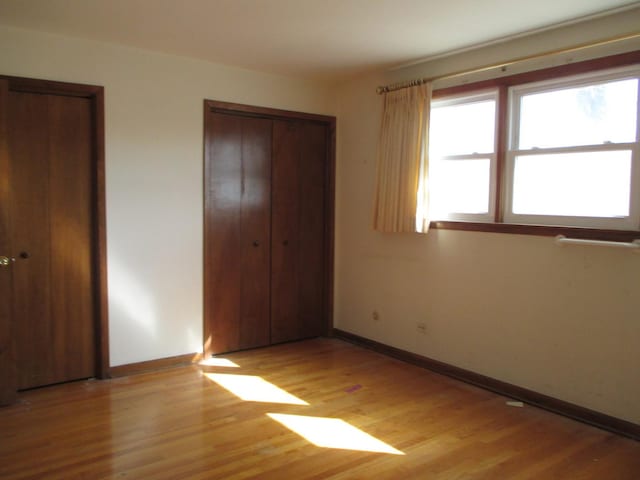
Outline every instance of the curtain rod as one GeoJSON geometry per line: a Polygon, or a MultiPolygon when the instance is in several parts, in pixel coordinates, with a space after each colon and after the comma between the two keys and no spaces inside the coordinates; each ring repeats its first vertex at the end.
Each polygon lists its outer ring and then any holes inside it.
{"type": "Polygon", "coordinates": [[[634,33],[620,36],[567,48],[553,50],[541,53],[524,56],[504,62],[487,65],[475,68],[438,76],[415,79],[384,86],[377,87],[376,92],[381,94],[406,88],[434,81],[448,79],[470,74],[482,72],[498,68],[504,68],[521,62],[543,58],[577,51],[632,39],[640,37],[640,33],[634,33]]]}

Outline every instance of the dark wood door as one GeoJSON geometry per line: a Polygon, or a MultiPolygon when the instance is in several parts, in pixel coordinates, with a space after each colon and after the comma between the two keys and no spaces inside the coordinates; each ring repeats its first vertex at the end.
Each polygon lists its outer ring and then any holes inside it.
{"type": "Polygon", "coordinates": [[[0,293],[0,405],[9,404],[15,399],[16,390],[15,365],[13,355],[11,309],[12,270],[13,264],[11,242],[11,237],[9,233],[10,222],[9,215],[9,198],[10,177],[7,136],[8,130],[7,108],[9,92],[8,81],[0,78],[0,293]]]}
{"type": "Polygon", "coordinates": [[[10,239],[15,259],[12,268],[12,333],[18,390],[94,376],[96,369],[95,306],[93,278],[92,239],[93,138],[92,101],[87,98],[70,96],[9,91],[6,106],[9,169],[11,174],[8,205],[10,210],[10,239]]]}
{"type": "Polygon", "coordinates": [[[205,352],[218,353],[268,345],[270,341],[269,302],[271,143],[272,122],[267,119],[208,112],[205,151],[205,289],[205,352]]]}
{"type": "Polygon", "coordinates": [[[321,335],[324,331],[325,239],[326,212],[325,205],[327,154],[327,125],[308,121],[274,121],[273,141],[272,194],[272,241],[271,306],[271,342],[275,343],[321,335]]]}
{"type": "Polygon", "coordinates": [[[204,321],[204,355],[220,353],[327,334],[331,325],[333,184],[335,118],[323,116],[206,100],[205,105],[204,321]]]}

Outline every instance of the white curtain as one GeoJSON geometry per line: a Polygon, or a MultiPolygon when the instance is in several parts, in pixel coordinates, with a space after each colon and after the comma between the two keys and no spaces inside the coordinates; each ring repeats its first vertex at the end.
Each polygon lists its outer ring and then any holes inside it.
{"type": "Polygon", "coordinates": [[[382,232],[411,232],[426,233],[429,227],[427,178],[428,170],[428,128],[432,85],[428,83],[385,93],[383,116],[378,148],[373,226],[375,230],[382,232]]]}

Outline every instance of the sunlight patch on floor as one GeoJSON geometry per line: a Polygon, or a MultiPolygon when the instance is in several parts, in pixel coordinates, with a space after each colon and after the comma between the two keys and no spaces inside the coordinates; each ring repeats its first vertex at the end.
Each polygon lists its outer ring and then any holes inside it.
{"type": "Polygon", "coordinates": [[[201,360],[198,364],[204,366],[226,367],[235,368],[240,368],[237,364],[228,359],[222,358],[213,357],[201,360]]]}
{"type": "Polygon", "coordinates": [[[307,405],[309,404],[258,376],[227,374],[205,373],[204,375],[211,380],[243,400],[248,401],[297,405],[307,405]]]}
{"type": "Polygon", "coordinates": [[[319,447],[362,451],[400,455],[404,455],[404,453],[353,426],[341,419],[271,413],[267,415],[315,445],[319,447]]]}

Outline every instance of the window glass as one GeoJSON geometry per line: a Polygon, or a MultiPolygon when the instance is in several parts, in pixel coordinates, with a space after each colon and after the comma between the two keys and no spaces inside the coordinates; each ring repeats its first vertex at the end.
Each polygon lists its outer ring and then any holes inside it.
{"type": "Polygon", "coordinates": [[[451,212],[470,214],[485,214],[489,212],[490,178],[490,159],[459,160],[444,160],[436,162],[430,170],[430,184],[431,218],[446,219],[451,212]]]}
{"type": "Polygon", "coordinates": [[[562,154],[552,154],[516,156],[515,160],[513,180],[513,214],[595,217],[625,217],[629,215],[629,203],[631,172],[631,150],[618,151],[585,152],[562,154]]]}
{"type": "Polygon", "coordinates": [[[520,150],[536,148],[547,148],[611,143],[634,142],[636,138],[636,126],[638,79],[634,78],[590,85],[522,95],[520,99],[520,115],[517,146],[520,150]]]}
{"type": "Polygon", "coordinates": [[[431,111],[430,126],[430,156],[454,155],[480,153],[490,153],[494,151],[495,119],[495,106],[497,102],[493,99],[481,101],[472,101],[468,103],[442,104],[435,102],[431,111]]]}

